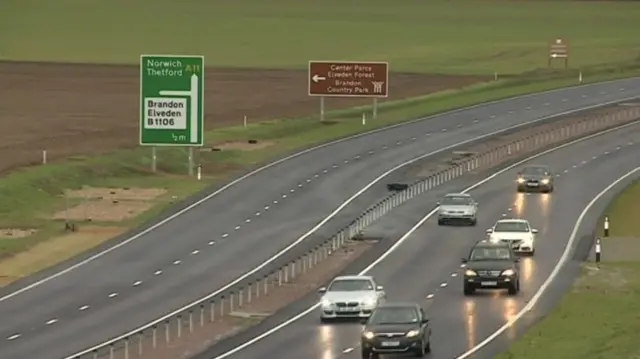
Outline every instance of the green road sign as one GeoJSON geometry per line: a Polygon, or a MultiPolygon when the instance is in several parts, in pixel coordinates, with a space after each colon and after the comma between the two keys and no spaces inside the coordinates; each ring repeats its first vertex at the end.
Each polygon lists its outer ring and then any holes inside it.
{"type": "Polygon", "coordinates": [[[157,146],[203,146],[203,117],[204,56],[142,55],[140,65],[140,145],[157,146]]]}

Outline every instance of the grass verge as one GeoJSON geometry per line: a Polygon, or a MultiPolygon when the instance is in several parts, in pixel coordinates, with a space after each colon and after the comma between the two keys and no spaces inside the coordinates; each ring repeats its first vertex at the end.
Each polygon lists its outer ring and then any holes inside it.
{"type": "Polygon", "coordinates": [[[640,344],[637,334],[640,329],[640,321],[637,314],[640,310],[640,263],[634,262],[625,263],[604,263],[599,270],[592,264],[584,264],[581,275],[570,290],[560,301],[556,308],[545,318],[530,329],[506,351],[494,359],[537,359],[560,358],[566,359],[635,358],[640,351],[640,344]]]}
{"type": "MultiPolygon", "coordinates": [[[[615,237],[640,237],[640,226],[637,219],[640,212],[640,180],[636,180],[616,197],[607,208],[606,213],[609,217],[610,225],[610,236],[615,237]]],[[[602,226],[599,226],[599,231],[602,232],[602,226]]]]}
{"type": "MultiPolygon", "coordinates": [[[[150,150],[146,148],[119,151],[99,157],[76,157],[55,163],[18,170],[0,179],[0,228],[20,228],[37,229],[37,233],[26,237],[0,236],[0,258],[5,258],[0,267],[0,278],[5,277],[6,283],[73,256],[153,217],[175,202],[261,162],[294,150],[357,133],[382,127],[409,119],[492,100],[577,84],[577,71],[537,71],[508,79],[480,85],[457,91],[452,91],[399,101],[380,104],[378,118],[362,125],[359,119],[364,108],[357,108],[328,114],[329,121],[322,123],[311,118],[267,121],[243,127],[227,127],[206,135],[206,143],[213,144],[253,139],[271,144],[256,151],[241,149],[197,153],[197,162],[203,165],[204,177],[201,182],[184,176],[187,172],[187,150],[164,148],[158,149],[160,175],[150,173],[150,150]],[[51,219],[51,214],[80,204],[83,200],[62,195],[66,189],[77,189],[83,186],[117,188],[163,188],[166,192],[152,201],[149,209],[134,217],[119,221],[95,220],[90,223],[91,232],[77,233],[85,239],[59,240],[70,235],[64,231],[63,221],[51,219]],[[58,243],[64,243],[60,249],[44,241],[53,238],[58,243]],[[31,255],[15,255],[28,250],[31,255]],[[94,230],[101,226],[108,230],[94,230]]],[[[594,82],[608,79],[640,75],[640,63],[604,67],[593,67],[583,73],[585,82],[594,82]]],[[[80,228],[86,228],[88,223],[81,223],[80,228]]]]}

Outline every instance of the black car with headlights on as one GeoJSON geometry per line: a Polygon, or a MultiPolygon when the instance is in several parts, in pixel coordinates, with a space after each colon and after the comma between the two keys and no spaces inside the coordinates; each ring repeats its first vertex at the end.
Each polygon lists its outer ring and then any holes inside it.
{"type": "Polygon", "coordinates": [[[517,184],[517,192],[540,191],[547,194],[554,191],[554,183],[552,171],[548,166],[536,165],[523,167],[520,172],[518,172],[516,180],[517,184]]]}
{"type": "Polygon", "coordinates": [[[421,305],[410,303],[386,303],[378,306],[366,322],[361,337],[362,359],[376,358],[381,354],[412,354],[417,357],[422,357],[431,350],[430,342],[431,330],[428,319],[421,305]]]}
{"type": "Polygon", "coordinates": [[[478,289],[507,289],[510,295],[514,295],[518,293],[520,289],[520,270],[519,263],[520,259],[514,254],[511,247],[508,243],[494,242],[488,240],[484,240],[475,244],[467,258],[462,258],[462,263],[466,264],[463,278],[463,291],[465,295],[471,295],[478,289]]]}

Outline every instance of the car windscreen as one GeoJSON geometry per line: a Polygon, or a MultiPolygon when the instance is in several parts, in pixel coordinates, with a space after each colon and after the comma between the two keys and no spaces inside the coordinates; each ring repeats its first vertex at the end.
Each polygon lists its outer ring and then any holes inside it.
{"type": "Polygon", "coordinates": [[[374,290],[373,284],[369,280],[361,279],[339,279],[341,280],[336,280],[332,282],[327,291],[361,291],[374,290]]]}
{"type": "Polygon", "coordinates": [[[472,202],[471,198],[466,196],[445,196],[441,203],[441,205],[470,205],[472,202]]]}
{"type": "Polygon", "coordinates": [[[511,255],[510,251],[506,248],[494,248],[482,247],[480,248],[475,248],[471,253],[469,259],[471,261],[488,261],[503,260],[507,260],[511,259],[511,255]]]}
{"type": "Polygon", "coordinates": [[[385,324],[409,324],[418,323],[419,319],[419,315],[417,309],[412,307],[392,307],[386,308],[382,307],[374,311],[367,323],[376,325],[385,324]]]}
{"type": "Polygon", "coordinates": [[[528,175],[534,175],[545,176],[549,175],[549,171],[547,168],[543,167],[524,167],[521,173],[528,175]]]}
{"type": "Polygon", "coordinates": [[[529,232],[529,226],[524,222],[498,222],[494,227],[493,231],[496,232],[529,232]]]}

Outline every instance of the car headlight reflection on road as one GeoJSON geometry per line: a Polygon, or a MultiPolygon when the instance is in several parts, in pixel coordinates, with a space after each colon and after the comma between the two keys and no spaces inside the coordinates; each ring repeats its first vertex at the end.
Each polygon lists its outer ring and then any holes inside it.
{"type": "Polygon", "coordinates": [[[465,275],[468,276],[477,276],[477,273],[475,271],[468,269],[465,271],[465,275]]]}
{"type": "Polygon", "coordinates": [[[363,337],[367,339],[373,339],[375,335],[374,334],[374,333],[370,331],[365,331],[367,332],[363,332],[363,337]]]}
{"type": "Polygon", "coordinates": [[[517,178],[517,182],[521,184],[525,182],[524,178],[517,178]]]}
{"type": "Polygon", "coordinates": [[[515,273],[516,272],[512,269],[507,269],[503,271],[502,275],[507,276],[513,276],[515,273]]]}
{"type": "Polygon", "coordinates": [[[414,337],[418,335],[419,333],[419,331],[417,330],[411,330],[405,335],[408,337],[414,337]]]}

